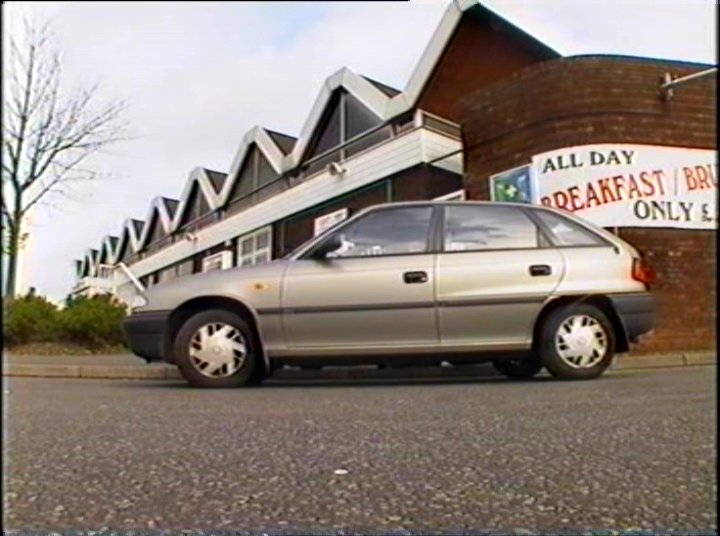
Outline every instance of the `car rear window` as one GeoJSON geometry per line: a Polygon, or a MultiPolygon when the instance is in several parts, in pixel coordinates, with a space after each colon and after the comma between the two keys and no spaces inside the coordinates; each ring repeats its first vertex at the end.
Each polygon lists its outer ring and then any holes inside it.
{"type": "Polygon", "coordinates": [[[550,232],[557,246],[589,246],[608,245],[604,239],[591,231],[571,220],[554,213],[544,210],[537,210],[533,212],[546,226],[550,232]]]}
{"type": "Polygon", "coordinates": [[[539,231],[536,225],[521,209],[507,206],[473,205],[451,205],[446,208],[444,251],[472,251],[508,249],[538,248],[541,239],[539,231]]]}

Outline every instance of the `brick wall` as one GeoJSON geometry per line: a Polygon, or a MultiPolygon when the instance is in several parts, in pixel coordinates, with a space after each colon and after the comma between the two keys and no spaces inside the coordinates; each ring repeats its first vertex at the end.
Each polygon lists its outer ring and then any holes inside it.
{"type": "MultiPolygon", "coordinates": [[[[670,101],[660,99],[659,82],[665,72],[677,77],[708,68],[703,65],[635,58],[607,56],[581,56],[544,61],[466,96],[461,102],[466,149],[466,187],[470,198],[489,199],[488,176],[530,162],[533,155],[568,146],[603,143],[631,143],[716,149],[716,78],[710,77],[680,86],[670,101]]],[[[657,331],[636,349],[638,353],[664,351],[712,349],[716,347],[716,232],[672,229],[622,228],[619,234],[645,253],[657,271],[658,280],[654,287],[659,306],[657,331]]]]}

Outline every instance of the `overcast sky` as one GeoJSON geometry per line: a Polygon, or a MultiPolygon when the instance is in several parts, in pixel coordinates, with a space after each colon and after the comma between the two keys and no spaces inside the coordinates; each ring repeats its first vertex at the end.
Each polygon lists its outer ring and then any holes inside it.
{"type": "MultiPolygon", "coordinates": [[[[137,139],[118,145],[95,161],[96,166],[113,177],[74,191],[75,200],[54,199],[55,208],[44,206],[35,213],[32,250],[28,260],[28,283],[54,299],[63,299],[74,281],[72,262],[91,246],[97,248],[105,234],[119,235],[122,222],[129,217],[145,219],[151,200],[158,195],[179,198],[191,169],[200,166],[227,172],[244,133],[256,124],[297,136],[325,78],[344,66],[402,90],[448,4],[448,0],[419,0],[408,2],[15,2],[3,3],[5,36],[19,13],[30,13],[51,19],[59,47],[64,53],[65,82],[69,85],[100,83],[102,95],[127,99],[131,105],[126,116],[137,139]]],[[[714,0],[596,0],[485,0],[484,5],[563,54],[609,53],[645,56],[716,64],[716,8],[714,0]]]]}

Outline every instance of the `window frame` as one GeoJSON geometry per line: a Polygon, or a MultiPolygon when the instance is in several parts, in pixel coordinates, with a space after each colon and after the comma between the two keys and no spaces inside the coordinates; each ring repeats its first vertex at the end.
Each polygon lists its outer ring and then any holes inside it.
{"type": "Polygon", "coordinates": [[[567,215],[540,207],[531,207],[523,206],[522,208],[528,215],[542,230],[546,238],[553,248],[562,249],[593,248],[617,248],[611,242],[591,228],[581,222],[567,216],[567,215]],[[548,226],[537,214],[540,210],[554,215],[563,220],[568,221],[572,224],[579,226],[600,240],[600,244],[574,245],[567,245],[559,243],[551,229],[548,226]]]}
{"type": "Polygon", "coordinates": [[[317,241],[310,245],[296,256],[294,260],[314,260],[313,252],[334,236],[339,234],[349,226],[361,221],[366,218],[383,211],[394,210],[400,210],[410,208],[430,208],[431,210],[425,245],[425,252],[394,253],[383,255],[364,255],[337,257],[331,257],[327,260],[333,262],[351,259],[370,259],[411,256],[434,254],[438,252],[438,245],[437,240],[441,206],[428,203],[424,204],[403,205],[399,204],[374,208],[360,213],[353,217],[342,222],[319,236],[317,241]]]}
{"type": "Polygon", "coordinates": [[[549,249],[556,249],[554,242],[549,238],[546,228],[538,225],[537,220],[527,213],[526,207],[518,205],[519,206],[495,205],[496,206],[501,206],[510,210],[516,210],[524,213],[537,230],[538,236],[538,245],[533,247],[515,247],[457,250],[447,250],[445,247],[445,233],[447,218],[447,209],[456,206],[469,207],[476,206],[479,208],[494,206],[490,204],[483,204],[473,205],[458,201],[441,205],[442,213],[437,234],[438,246],[438,253],[446,254],[479,253],[505,251],[531,251],[549,249]]]}
{"type": "Polygon", "coordinates": [[[237,266],[252,266],[273,261],[273,226],[271,224],[240,236],[237,239],[236,254],[237,252],[237,266]],[[267,232],[268,241],[267,246],[257,249],[257,237],[267,232]],[[252,252],[244,255],[242,249],[243,243],[248,240],[252,240],[252,252]],[[267,253],[267,261],[260,263],[254,262],[254,258],[262,253],[267,253]],[[251,258],[253,262],[245,263],[242,261],[246,258],[251,258]]]}

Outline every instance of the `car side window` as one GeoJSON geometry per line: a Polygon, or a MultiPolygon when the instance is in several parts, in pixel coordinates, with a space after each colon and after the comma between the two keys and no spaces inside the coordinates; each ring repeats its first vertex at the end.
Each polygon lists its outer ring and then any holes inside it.
{"type": "Polygon", "coordinates": [[[475,251],[505,249],[515,249],[536,248],[544,245],[540,231],[533,221],[519,208],[504,206],[478,205],[451,205],[446,208],[444,246],[444,250],[449,252],[458,251],[475,251]]]}
{"type": "Polygon", "coordinates": [[[375,211],[337,231],[342,244],[341,248],[328,254],[328,258],[338,258],[380,256],[419,253],[427,252],[430,226],[432,215],[432,207],[400,207],[375,211]]]}
{"type": "Polygon", "coordinates": [[[551,233],[553,238],[558,246],[589,246],[608,245],[605,240],[591,231],[571,220],[554,213],[544,210],[537,210],[533,213],[544,223],[551,233]]]}

